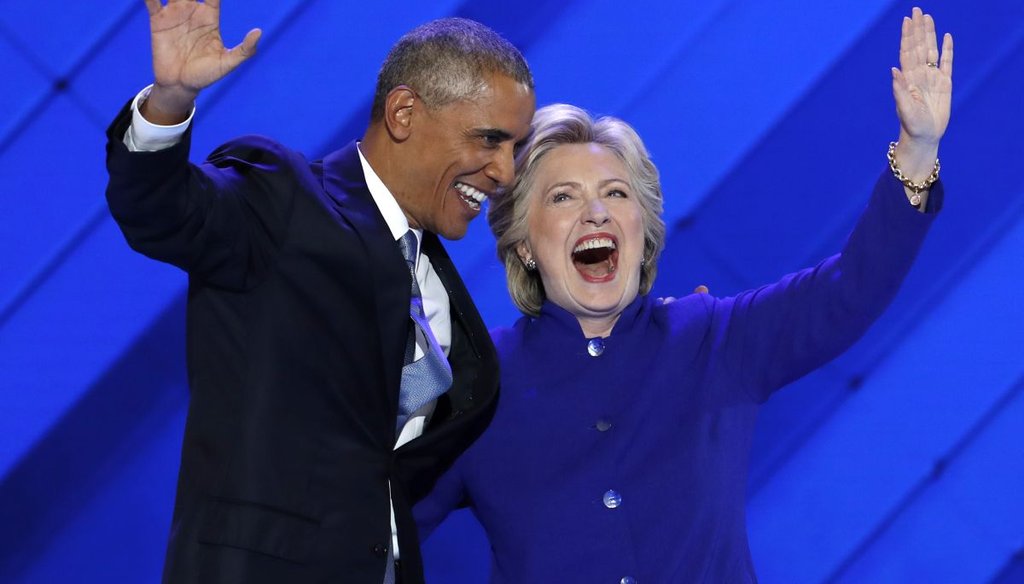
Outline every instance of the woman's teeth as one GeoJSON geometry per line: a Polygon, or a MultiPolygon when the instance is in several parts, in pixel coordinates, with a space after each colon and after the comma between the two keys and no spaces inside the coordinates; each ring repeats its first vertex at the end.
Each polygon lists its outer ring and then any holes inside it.
{"type": "Polygon", "coordinates": [[[596,281],[608,278],[616,271],[618,254],[616,243],[611,237],[597,237],[589,238],[577,243],[572,252],[572,260],[577,269],[587,278],[596,281]]]}
{"type": "Polygon", "coordinates": [[[615,242],[609,238],[592,238],[584,241],[578,244],[573,250],[574,254],[587,250],[601,248],[609,248],[613,250],[616,249],[615,242]]]}

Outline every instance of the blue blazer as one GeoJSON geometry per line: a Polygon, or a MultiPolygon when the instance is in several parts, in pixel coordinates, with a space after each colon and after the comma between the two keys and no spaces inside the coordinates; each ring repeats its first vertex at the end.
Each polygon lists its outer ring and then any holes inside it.
{"type": "Polygon", "coordinates": [[[497,368],[493,345],[467,291],[436,235],[425,234],[423,246],[451,301],[453,387],[440,400],[425,434],[394,451],[398,393],[409,324],[410,275],[399,250],[366,187],[354,142],[314,163],[266,138],[246,136],[218,148],[202,165],[189,164],[189,137],[166,151],[132,154],[121,143],[131,117],[127,105],[108,130],[109,207],[131,248],[188,272],[187,357],[191,393],[164,581],[178,583],[382,582],[390,541],[389,480],[395,505],[405,583],[422,581],[421,559],[410,506],[430,489],[438,474],[479,435],[493,414],[497,393],[497,368]]]}
{"type": "MultiPolygon", "coordinates": [[[[935,213],[920,213],[909,205],[901,184],[886,170],[879,180],[865,212],[840,253],[777,282],[724,299],[696,293],[666,305],[648,297],[638,298],[624,310],[598,351],[591,351],[574,315],[548,302],[538,318],[526,317],[494,334],[502,367],[502,397],[493,423],[414,510],[424,535],[457,506],[468,505],[486,529],[492,548],[491,581],[495,583],[545,582],[736,583],[757,581],[746,538],[745,507],[748,462],[758,406],[775,390],[827,362],[851,345],[885,309],[911,266],[935,213]]],[[[930,212],[939,209],[943,187],[937,183],[930,194],[930,212]]]]}

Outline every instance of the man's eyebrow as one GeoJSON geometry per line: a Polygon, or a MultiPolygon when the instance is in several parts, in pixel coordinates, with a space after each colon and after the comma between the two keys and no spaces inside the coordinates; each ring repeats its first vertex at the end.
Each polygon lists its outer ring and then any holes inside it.
{"type": "Polygon", "coordinates": [[[483,137],[489,137],[496,138],[501,141],[508,141],[513,139],[512,134],[504,130],[496,128],[480,128],[473,131],[476,136],[483,137]]]}

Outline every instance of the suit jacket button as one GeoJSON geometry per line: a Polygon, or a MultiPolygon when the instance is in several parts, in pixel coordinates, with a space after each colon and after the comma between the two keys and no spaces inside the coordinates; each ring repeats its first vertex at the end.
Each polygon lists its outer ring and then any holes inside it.
{"type": "Polygon", "coordinates": [[[380,543],[374,544],[371,549],[373,553],[379,557],[387,557],[388,547],[380,543]]]}

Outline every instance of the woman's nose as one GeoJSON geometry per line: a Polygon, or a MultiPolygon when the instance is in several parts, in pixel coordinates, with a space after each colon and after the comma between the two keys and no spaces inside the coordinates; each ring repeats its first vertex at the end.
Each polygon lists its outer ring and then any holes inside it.
{"type": "Polygon", "coordinates": [[[584,215],[584,222],[588,222],[597,225],[602,225],[610,219],[608,209],[600,199],[594,199],[587,204],[584,215]]]}

